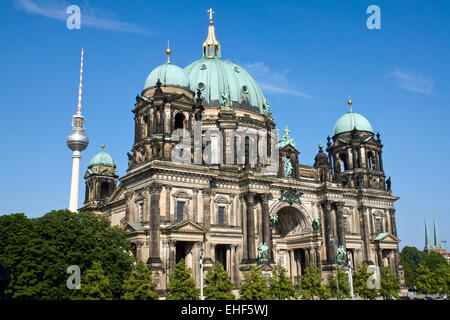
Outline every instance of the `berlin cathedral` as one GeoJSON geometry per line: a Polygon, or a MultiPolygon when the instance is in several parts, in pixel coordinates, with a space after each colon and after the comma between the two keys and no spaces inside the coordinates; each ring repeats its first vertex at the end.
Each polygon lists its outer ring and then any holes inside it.
{"type": "MultiPolygon", "coordinates": [[[[268,276],[276,263],[284,266],[295,285],[308,265],[316,266],[325,280],[335,271],[340,249],[347,253],[345,268],[357,269],[362,262],[372,266],[389,266],[402,283],[403,273],[400,263],[394,203],[398,198],[392,194],[390,177],[386,179],[383,165],[381,137],[364,116],[352,111],[352,101],[348,100],[349,110],[335,122],[332,138],[328,137],[326,148],[320,145],[312,166],[300,162],[295,142],[286,127],[281,138],[265,144],[260,144],[261,133],[276,129],[270,105],[254,79],[242,67],[221,58],[221,46],[215,36],[211,9],[207,38],[203,45],[203,56],[183,69],[170,62],[171,49],[166,49],[167,61],[150,72],[133,108],[135,133],[134,142],[128,156],[128,172],[119,179],[113,158],[102,149],[90,162],[84,176],[86,188],[84,206],[79,210],[89,210],[107,217],[111,223],[126,230],[133,245],[133,254],[151,269],[160,292],[164,292],[171,272],[178,261],[184,259],[199,287],[202,258],[205,272],[217,262],[222,263],[235,285],[243,279],[243,273],[258,265],[268,276]],[[173,162],[173,155],[178,142],[173,139],[174,130],[181,130],[193,138],[198,133],[201,138],[196,148],[211,150],[211,156],[195,161],[173,162]],[[265,150],[276,162],[275,170],[269,174],[264,171],[267,164],[249,160],[255,149],[252,145],[265,150]],[[233,158],[234,143],[229,134],[240,130],[244,134],[243,161],[224,161],[225,156],[233,158]],[[218,133],[202,140],[208,130],[218,133]],[[202,123],[196,134],[196,123],[202,123]]],[[[195,159],[195,152],[185,152],[195,159]]]]}

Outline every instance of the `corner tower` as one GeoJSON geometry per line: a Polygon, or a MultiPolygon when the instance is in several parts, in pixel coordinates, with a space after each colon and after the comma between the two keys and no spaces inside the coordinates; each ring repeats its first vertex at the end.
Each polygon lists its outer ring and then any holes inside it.
{"type": "Polygon", "coordinates": [[[329,155],[333,170],[333,181],[341,183],[344,187],[355,188],[366,187],[380,189],[390,189],[390,179],[385,185],[385,177],[383,168],[382,153],[382,146],[379,132],[375,138],[372,126],[368,120],[363,115],[353,112],[352,107],[352,100],[348,100],[349,111],[338,119],[334,127],[333,143],[330,142],[330,137],[328,137],[327,151],[329,155]]]}

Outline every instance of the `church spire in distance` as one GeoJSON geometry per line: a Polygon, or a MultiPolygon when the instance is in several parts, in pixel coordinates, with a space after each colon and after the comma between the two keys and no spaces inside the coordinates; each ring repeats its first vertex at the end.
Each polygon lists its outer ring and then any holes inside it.
{"type": "Polygon", "coordinates": [[[203,44],[203,57],[206,58],[220,58],[221,56],[221,49],[220,45],[215,36],[215,31],[213,23],[213,16],[214,12],[211,7],[210,9],[206,11],[209,13],[209,17],[210,23],[208,30],[208,35],[206,40],[203,44]]]}

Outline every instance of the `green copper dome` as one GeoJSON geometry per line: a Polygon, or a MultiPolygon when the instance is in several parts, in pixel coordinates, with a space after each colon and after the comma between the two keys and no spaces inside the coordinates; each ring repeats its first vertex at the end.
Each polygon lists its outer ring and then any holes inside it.
{"type": "Polygon", "coordinates": [[[334,135],[336,135],[345,132],[351,132],[355,128],[359,131],[367,131],[373,133],[373,129],[369,121],[365,117],[360,114],[356,113],[352,111],[349,111],[338,119],[334,127],[334,135]]]}
{"type": "Polygon", "coordinates": [[[150,87],[155,86],[159,78],[162,85],[171,85],[183,87],[189,89],[189,80],[183,70],[179,67],[170,63],[166,63],[159,66],[152,71],[147,78],[144,86],[144,90],[150,87]]]}
{"type": "Polygon", "coordinates": [[[241,67],[229,61],[221,59],[219,56],[212,58],[205,57],[190,64],[184,70],[190,81],[190,89],[195,92],[200,89],[206,107],[220,107],[227,106],[240,108],[265,114],[270,110],[270,106],[264,96],[255,80],[241,67]]]}
{"type": "Polygon", "coordinates": [[[88,168],[95,165],[99,165],[112,167],[116,167],[116,166],[112,157],[107,153],[102,150],[102,151],[93,157],[90,162],[88,166],[88,168]]]}

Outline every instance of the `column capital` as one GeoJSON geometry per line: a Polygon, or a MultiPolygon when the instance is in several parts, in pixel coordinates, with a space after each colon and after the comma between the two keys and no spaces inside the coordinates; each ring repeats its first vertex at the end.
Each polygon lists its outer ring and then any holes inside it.
{"type": "Polygon", "coordinates": [[[203,197],[209,197],[213,196],[213,192],[212,190],[208,188],[209,189],[203,189],[202,192],[203,197]]]}
{"type": "Polygon", "coordinates": [[[265,193],[266,194],[262,194],[261,197],[262,201],[265,203],[267,203],[269,200],[269,194],[265,193]]]}
{"type": "Polygon", "coordinates": [[[162,185],[158,183],[154,183],[150,184],[150,185],[146,187],[146,190],[152,194],[159,193],[162,189],[162,185]]]}
{"type": "Polygon", "coordinates": [[[124,194],[126,201],[130,201],[133,197],[133,192],[125,192],[124,194]]]}

